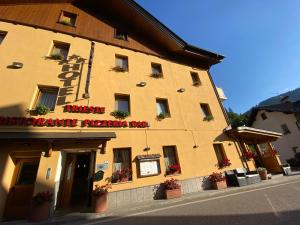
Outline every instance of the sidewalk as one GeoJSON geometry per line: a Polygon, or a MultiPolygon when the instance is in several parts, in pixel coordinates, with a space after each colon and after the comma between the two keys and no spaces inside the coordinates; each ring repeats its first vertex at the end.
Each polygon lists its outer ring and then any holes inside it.
{"type": "Polygon", "coordinates": [[[6,222],[0,222],[1,225],[19,225],[23,224],[27,225],[36,224],[49,224],[49,225],[77,223],[81,221],[84,222],[109,217],[120,217],[136,213],[141,213],[148,210],[162,208],[168,206],[172,206],[178,204],[183,204],[190,201],[197,200],[203,200],[208,199],[214,197],[224,196],[241,192],[254,190],[256,189],[272,187],[273,186],[295,181],[295,182],[300,181],[300,172],[294,172],[289,176],[277,175],[273,175],[271,179],[256,184],[240,187],[230,187],[226,189],[220,190],[207,190],[199,192],[187,194],[178,199],[166,200],[157,200],[146,202],[142,202],[138,204],[132,205],[127,206],[120,209],[109,210],[106,214],[84,213],[76,212],[57,216],[55,215],[47,221],[39,223],[29,223],[24,220],[20,221],[6,222]]]}

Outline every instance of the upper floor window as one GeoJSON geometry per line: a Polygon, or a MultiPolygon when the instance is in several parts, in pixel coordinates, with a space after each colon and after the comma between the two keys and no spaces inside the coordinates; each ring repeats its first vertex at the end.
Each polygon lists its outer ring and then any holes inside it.
{"type": "Polygon", "coordinates": [[[284,135],[291,133],[291,132],[286,124],[282,124],[281,127],[282,130],[284,135]]]}
{"type": "Polygon", "coordinates": [[[267,119],[267,115],[264,113],[262,113],[261,116],[262,119],[265,120],[267,119]]]}
{"type": "Polygon", "coordinates": [[[35,108],[38,106],[44,106],[48,107],[50,111],[54,111],[57,99],[58,93],[59,88],[55,87],[38,87],[39,89],[37,97],[35,103],[35,108]]]}
{"type": "Polygon", "coordinates": [[[115,56],[116,64],[114,69],[117,71],[124,72],[124,71],[128,71],[129,68],[128,63],[128,57],[126,56],[117,55],[115,56]]]}
{"type": "Polygon", "coordinates": [[[189,73],[191,74],[192,81],[194,86],[198,86],[202,84],[201,83],[198,73],[194,72],[189,73]]]}
{"type": "Polygon", "coordinates": [[[130,113],[130,96],[128,95],[124,95],[116,94],[115,97],[115,110],[117,111],[121,111],[130,113]]]}
{"type": "Polygon", "coordinates": [[[128,39],[128,37],[127,33],[124,32],[118,29],[116,29],[115,32],[115,38],[118,39],[127,41],[128,39]]]}
{"type": "Polygon", "coordinates": [[[129,148],[120,148],[118,149],[114,149],[113,152],[113,166],[112,183],[125,182],[130,181],[132,180],[131,153],[131,149],[129,148]]]}
{"type": "Polygon", "coordinates": [[[69,52],[70,44],[54,41],[53,43],[53,47],[51,51],[50,56],[53,59],[62,60],[66,60],[69,52]]]}
{"type": "Polygon", "coordinates": [[[168,104],[168,100],[166,99],[156,99],[156,104],[157,114],[157,118],[160,119],[164,119],[166,117],[170,117],[170,113],[168,104]]]}
{"type": "Polygon", "coordinates": [[[215,152],[218,162],[218,164],[220,168],[231,165],[231,164],[228,158],[227,157],[226,152],[225,152],[223,144],[213,144],[213,145],[215,152]]]}
{"type": "Polygon", "coordinates": [[[64,11],[63,10],[59,19],[59,23],[70,26],[75,26],[76,21],[77,17],[77,15],[76,14],[64,11]]]}
{"type": "Polygon", "coordinates": [[[163,149],[164,158],[166,169],[166,173],[167,175],[179,173],[181,172],[181,169],[179,164],[178,157],[177,153],[176,148],[175,146],[164,146],[163,149]]]}
{"type": "Polygon", "coordinates": [[[200,106],[203,117],[203,120],[205,120],[209,121],[214,119],[214,118],[211,112],[209,105],[204,103],[201,103],[200,106]]]}
{"type": "Polygon", "coordinates": [[[2,43],[7,33],[5,32],[0,31],[0,45],[2,43]]]}
{"type": "Polygon", "coordinates": [[[163,77],[163,73],[161,64],[155,63],[151,63],[151,68],[152,72],[151,76],[156,77],[163,77]]]}

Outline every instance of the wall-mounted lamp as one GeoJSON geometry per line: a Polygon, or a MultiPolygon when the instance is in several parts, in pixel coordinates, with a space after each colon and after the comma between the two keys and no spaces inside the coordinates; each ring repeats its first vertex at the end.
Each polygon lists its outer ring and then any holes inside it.
{"type": "Polygon", "coordinates": [[[19,69],[23,68],[23,63],[19,62],[12,62],[12,64],[8,66],[7,67],[7,68],[14,69],[19,69]]]}
{"type": "Polygon", "coordinates": [[[141,82],[137,84],[137,86],[142,87],[146,86],[147,83],[143,81],[141,81],[141,82]]]}
{"type": "Polygon", "coordinates": [[[150,147],[146,147],[145,146],[144,151],[149,151],[150,149],[150,147]]]}
{"type": "Polygon", "coordinates": [[[200,147],[198,145],[194,145],[193,148],[195,149],[200,147]]]}
{"type": "Polygon", "coordinates": [[[183,88],[181,88],[177,91],[181,93],[186,91],[185,90],[184,88],[183,88]]]}

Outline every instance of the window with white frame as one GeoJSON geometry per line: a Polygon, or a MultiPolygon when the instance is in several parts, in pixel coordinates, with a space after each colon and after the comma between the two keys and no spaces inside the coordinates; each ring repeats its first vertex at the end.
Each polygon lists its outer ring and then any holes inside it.
{"type": "Polygon", "coordinates": [[[121,111],[130,113],[130,97],[129,95],[117,94],[115,96],[115,110],[117,111],[121,111]]]}

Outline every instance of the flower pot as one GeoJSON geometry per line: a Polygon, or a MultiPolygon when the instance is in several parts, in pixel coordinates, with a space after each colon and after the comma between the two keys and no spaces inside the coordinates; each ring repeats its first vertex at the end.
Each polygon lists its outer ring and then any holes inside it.
{"type": "Polygon", "coordinates": [[[180,189],[166,190],[165,191],[165,198],[167,199],[180,198],[182,194],[181,193],[181,189],[179,188],[180,189]]]}
{"type": "Polygon", "coordinates": [[[49,218],[50,206],[50,202],[45,202],[41,204],[36,204],[32,203],[30,214],[28,220],[30,222],[38,222],[46,220],[49,218]]]}
{"type": "Polygon", "coordinates": [[[222,189],[226,189],[227,188],[227,184],[225,180],[223,181],[214,182],[212,183],[213,189],[219,190],[222,189]]]}
{"type": "Polygon", "coordinates": [[[93,198],[93,211],[96,213],[102,213],[106,212],[108,207],[107,200],[108,192],[104,193],[98,195],[94,195],[93,198]]]}
{"type": "Polygon", "coordinates": [[[120,182],[128,182],[129,181],[128,177],[124,178],[122,178],[121,177],[120,182]]]}
{"type": "Polygon", "coordinates": [[[258,172],[260,176],[261,180],[267,180],[267,170],[262,170],[258,171],[258,172]]]}

